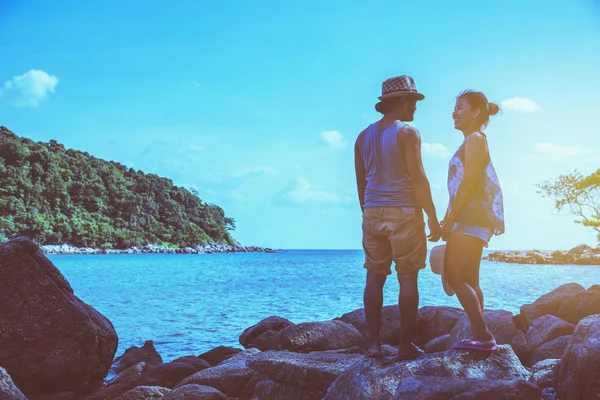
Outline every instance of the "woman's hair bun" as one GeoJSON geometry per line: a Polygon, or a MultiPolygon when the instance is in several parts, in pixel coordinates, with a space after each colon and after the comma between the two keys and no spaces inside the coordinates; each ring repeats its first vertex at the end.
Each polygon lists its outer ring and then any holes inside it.
{"type": "Polygon", "coordinates": [[[496,104],[491,102],[488,102],[487,105],[489,115],[496,115],[500,111],[500,107],[496,104]]]}

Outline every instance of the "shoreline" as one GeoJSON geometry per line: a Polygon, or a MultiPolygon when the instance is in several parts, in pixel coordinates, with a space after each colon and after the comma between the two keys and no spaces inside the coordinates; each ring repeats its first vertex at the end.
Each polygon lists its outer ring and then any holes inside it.
{"type": "Polygon", "coordinates": [[[532,251],[494,251],[481,258],[486,261],[521,264],[565,265],[585,265],[600,266],[600,245],[595,248],[592,248],[586,245],[581,245],[567,251],[560,250],[550,251],[530,250],[532,251]]]}
{"type": "Polygon", "coordinates": [[[283,251],[279,249],[265,248],[257,246],[226,245],[224,244],[211,244],[199,245],[195,247],[173,248],[162,246],[150,245],[140,246],[124,249],[105,249],[84,247],[80,248],[65,244],[58,245],[43,245],[39,247],[45,255],[88,255],[111,254],[203,254],[226,253],[246,253],[250,252],[267,253],[278,253],[283,251]]]}

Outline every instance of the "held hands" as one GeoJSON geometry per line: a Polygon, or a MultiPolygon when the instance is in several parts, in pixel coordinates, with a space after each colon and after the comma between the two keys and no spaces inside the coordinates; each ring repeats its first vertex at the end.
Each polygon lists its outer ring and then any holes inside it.
{"type": "Polygon", "coordinates": [[[454,224],[454,223],[451,219],[447,219],[442,221],[440,225],[441,229],[441,237],[443,241],[447,242],[451,229],[454,224]]]}
{"type": "Polygon", "coordinates": [[[438,242],[442,234],[442,230],[440,224],[437,219],[438,218],[428,218],[428,225],[429,231],[428,240],[431,242],[438,242]]]}

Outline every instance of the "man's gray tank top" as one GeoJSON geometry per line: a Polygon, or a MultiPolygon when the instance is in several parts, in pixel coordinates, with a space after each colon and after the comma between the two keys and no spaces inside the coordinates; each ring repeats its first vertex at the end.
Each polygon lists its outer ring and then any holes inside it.
{"type": "Polygon", "coordinates": [[[363,160],[366,174],[365,207],[374,207],[381,206],[418,207],[416,196],[409,176],[404,153],[398,145],[397,137],[399,132],[406,124],[398,121],[381,131],[377,123],[371,124],[357,140],[357,146],[363,160]]]}

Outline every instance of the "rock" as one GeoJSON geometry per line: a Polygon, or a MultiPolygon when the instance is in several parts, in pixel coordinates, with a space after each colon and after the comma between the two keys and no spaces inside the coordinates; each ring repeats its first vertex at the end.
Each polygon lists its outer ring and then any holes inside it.
{"type": "Polygon", "coordinates": [[[531,356],[530,364],[535,364],[544,360],[549,359],[560,359],[563,355],[571,340],[571,335],[564,335],[566,336],[561,336],[553,340],[542,345],[535,350],[531,356]]]}
{"type": "MultiPolygon", "coordinates": [[[[513,314],[507,311],[501,310],[485,310],[484,314],[484,318],[490,330],[494,335],[498,344],[512,344],[515,336],[517,335],[517,330],[513,320],[513,314]]],[[[472,333],[468,317],[466,314],[461,317],[452,330],[448,342],[448,348],[459,341],[470,337],[472,333]]]]}
{"type": "Polygon", "coordinates": [[[530,354],[542,345],[551,341],[561,336],[571,335],[575,329],[575,326],[557,317],[550,315],[545,315],[533,321],[532,325],[527,333],[527,349],[530,354]]]}
{"type": "Polygon", "coordinates": [[[144,362],[147,365],[158,365],[163,363],[162,358],[155,348],[152,340],[147,340],[142,347],[133,346],[125,350],[124,354],[116,358],[113,363],[111,370],[113,373],[118,374],[134,365],[144,362]]]}
{"type": "Polygon", "coordinates": [[[253,394],[255,386],[259,379],[256,372],[247,366],[247,359],[255,354],[260,353],[259,349],[248,349],[239,353],[224,361],[217,366],[206,369],[196,373],[182,380],[174,389],[191,384],[201,385],[214,387],[230,397],[240,397],[249,398],[253,394]]]}
{"type": "Polygon", "coordinates": [[[27,399],[15,384],[10,376],[6,371],[6,370],[0,367],[0,400],[27,400],[27,399]]]}
{"type": "Polygon", "coordinates": [[[198,371],[211,367],[211,364],[207,361],[202,358],[191,355],[187,356],[181,357],[172,361],[172,363],[186,363],[191,365],[198,371]]]}
{"type": "Polygon", "coordinates": [[[464,311],[453,307],[439,307],[426,306],[418,310],[418,319],[415,331],[414,342],[421,347],[430,341],[439,337],[450,333],[461,317],[465,316],[464,311]]]}
{"type": "Polygon", "coordinates": [[[113,377],[105,382],[105,387],[114,386],[122,384],[129,381],[136,380],[144,373],[148,371],[148,365],[143,361],[131,366],[113,377]]]}
{"type": "Polygon", "coordinates": [[[47,394],[35,395],[28,395],[28,400],[81,400],[81,395],[77,392],[71,391],[66,392],[60,392],[47,394]]]}
{"type": "MultiPolygon", "coordinates": [[[[396,304],[382,307],[380,338],[383,344],[397,345],[399,340],[400,317],[398,307],[396,304]]],[[[369,335],[363,308],[351,312],[343,315],[339,318],[335,319],[353,325],[360,333],[363,339],[362,347],[368,347],[369,335]]]]}
{"type": "Polygon", "coordinates": [[[130,390],[116,398],[115,400],[149,400],[160,399],[171,391],[170,389],[162,387],[156,386],[140,386],[130,390]]]}
{"type": "Polygon", "coordinates": [[[517,329],[522,331],[526,333],[529,327],[529,323],[526,318],[522,315],[520,314],[516,314],[518,315],[514,315],[513,320],[517,329]]]}
{"type": "Polygon", "coordinates": [[[100,387],[109,369],[118,345],[117,335],[111,322],[96,310],[76,297],[68,282],[54,265],[43,254],[39,247],[27,238],[16,238],[0,245],[0,363],[8,372],[17,386],[27,395],[44,394],[75,391],[81,393],[87,393],[100,387]]]}
{"type": "Polygon", "coordinates": [[[243,350],[237,348],[222,346],[213,349],[209,351],[198,356],[201,359],[207,361],[210,365],[215,366],[219,364],[226,359],[232,356],[241,352],[243,350]]]}
{"type": "Polygon", "coordinates": [[[448,340],[451,334],[447,334],[434,339],[430,340],[425,346],[425,350],[428,354],[429,353],[441,352],[447,349],[448,345],[448,340]]]}
{"type": "Polygon", "coordinates": [[[547,387],[554,387],[556,380],[557,373],[560,363],[560,359],[546,359],[546,360],[538,362],[531,368],[532,375],[529,382],[535,383],[541,390],[547,387]]]}
{"type": "Polygon", "coordinates": [[[600,314],[600,291],[594,286],[600,286],[595,285],[584,291],[582,291],[567,299],[562,302],[556,314],[559,317],[571,323],[576,324],[582,319],[590,315],[600,314]]]}
{"type": "Polygon", "coordinates": [[[562,400],[587,399],[591,399],[600,397],[600,315],[594,315],[585,318],[579,322],[571,339],[571,342],[566,349],[559,368],[557,384],[557,397],[562,400]]]}
{"type": "Polygon", "coordinates": [[[158,386],[171,389],[181,382],[184,379],[198,372],[198,367],[203,368],[203,366],[196,366],[187,362],[174,362],[157,365],[148,365],[143,361],[127,369],[108,382],[106,386],[99,391],[86,398],[86,400],[110,400],[134,388],[141,386],[158,386]]]}
{"type": "Polygon", "coordinates": [[[480,399],[491,400],[540,400],[541,390],[534,384],[523,379],[507,380],[490,380],[455,378],[427,376],[413,376],[405,378],[397,389],[392,400],[441,400],[445,399],[460,400],[476,400],[480,399]]]}
{"type": "Polygon", "coordinates": [[[260,350],[266,350],[262,344],[266,341],[259,338],[267,332],[272,332],[269,337],[274,333],[278,332],[287,327],[295,325],[292,322],[284,318],[275,316],[271,316],[262,320],[255,325],[246,329],[242,334],[239,339],[240,344],[246,348],[256,348],[260,350]]]}
{"type": "Polygon", "coordinates": [[[321,400],[330,386],[344,370],[358,360],[362,360],[364,356],[355,354],[344,354],[334,351],[312,352],[307,354],[303,354],[286,351],[267,351],[251,356],[246,364],[255,371],[286,387],[293,389],[296,396],[305,397],[315,396],[317,400],[321,400]]]}
{"type": "Polygon", "coordinates": [[[193,384],[187,384],[170,391],[162,400],[228,400],[227,396],[215,388],[208,386],[193,384]]]}
{"type": "Polygon", "coordinates": [[[527,339],[527,335],[518,329],[517,332],[512,341],[511,346],[523,364],[528,364],[531,353],[528,348],[527,339]]]}
{"type": "Polygon", "coordinates": [[[283,384],[267,378],[257,383],[254,394],[251,400],[270,400],[275,399],[298,400],[321,400],[323,396],[322,392],[309,389],[299,388],[291,385],[283,384]]]}
{"type": "Polygon", "coordinates": [[[405,378],[419,376],[434,376],[438,378],[478,379],[483,380],[508,380],[529,379],[531,375],[521,364],[511,347],[507,345],[500,345],[497,351],[490,354],[483,354],[476,352],[450,350],[440,353],[426,354],[414,360],[399,362],[392,362],[386,359],[369,359],[355,363],[342,372],[328,390],[324,400],[350,399],[354,400],[381,399],[392,399],[397,389],[405,378]]]}
{"type": "Polygon", "coordinates": [[[520,311],[527,321],[529,325],[536,319],[547,314],[557,315],[557,312],[562,302],[578,293],[585,291],[585,288],[579,284],[575,283],[569,283],[560,286],[552,291],[540,297],[532,304],[527,304],[522,306],[520,311]]]}
{"type": "Polygon", "coordinates": [[[542,389],[542,400],[555,400],[556,398],[556,392],[554,388],[549,387],[542,389]]]}
{"type": "Polygon", "coordinates": [[[287,350],[302,353],[307,353],[313,351],[319,351],[341,349],[363,345],[363,338],[356,328],[340,320],[332,320],[334,321],[312,322],[307,322],[287,327],[275,334],[270,342],[263,347],[272,350],[287,350]]]}

